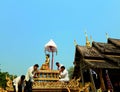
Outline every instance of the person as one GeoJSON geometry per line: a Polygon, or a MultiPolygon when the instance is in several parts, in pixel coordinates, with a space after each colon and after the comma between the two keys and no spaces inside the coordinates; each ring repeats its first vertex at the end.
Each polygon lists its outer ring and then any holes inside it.
{"type": "Polygon", "coordinates": [[[64,66],[58,62],[56,62],[57,70],[59,70],[60,72],[61,66],[64,66]]]}
{"type": "Polygon", "coordinates": [[[13,80],[13,84],[14,92],[22,92],[23,89],[25,85],[24,81],[25,77],[25,75],[22,75],[18,77],[13,80]]]}
{"type": "Polygon", "coordinates": [[[34,75],[39,71],[37,71],[39,66],[40,65],[36,64],[35,65],[30,67],[27,72],[25,78],[26,83],[25,92],[32,92],[32,84],[34,81],[34,79],[32,79],[36,76],[34,75]]]}
{"type": "Polygon", "coordinates": [[[60,77],[59,81],[61,81],[65,82],[69,81],[68,71],[65,69],[65,66],[61,66],[60,73],[60,77]]]}

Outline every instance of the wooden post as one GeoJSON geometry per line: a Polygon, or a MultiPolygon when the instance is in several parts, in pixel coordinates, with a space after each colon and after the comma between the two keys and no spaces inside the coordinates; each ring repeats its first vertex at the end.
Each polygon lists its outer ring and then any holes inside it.
{"type": "Polygon", "coordinates": [[[89,68],[89,70],[90,77],[92,84],[92,88],[93,86],[92,91],[93,92],[97,92],[94,81],[92,74],[90,70],[89,68]]]}
{"type": "Polygon", "coordinates": [[[113,87],[111,81],[109,77],[108,70],[106,70],[106,75],[107,87],[110,92],[113,92],[113,87]]]}
{"type": "Polygon", "coordinates": [[[102,90],[106,90],[104,81],[102,75],[102,69],[99,69],[100,82],[101,83],[100,86],[102,90]]]}
{"type": "Polygon", "coordinates": [[[82,67],[81,61],[80,63],[80,70],[82,82],[82,86],[85,86],[83,74],[82,67]]]}

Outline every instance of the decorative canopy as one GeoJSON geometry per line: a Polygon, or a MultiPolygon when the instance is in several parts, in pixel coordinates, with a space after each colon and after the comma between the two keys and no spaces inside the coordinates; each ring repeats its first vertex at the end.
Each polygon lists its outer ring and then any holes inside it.
{"type": "Polygon", "coordinates": [[[48,52],[52,52],[52,59],[51,62],[52,60],[51,65],[51,70],[53,70],[53,66],[54,58],[54,54],[53,54],[55,51],[57,55],[57,46],[53,40],[52,39],[46,44],[45,45],[45,52],[48,51],[48,52]]]}
{"type": "Polygon", "coordinates": [[[53,40],[52,39],[46,44],[45,45],[45,51],[52,52],[57,52],[57,46],[53,40]]]}

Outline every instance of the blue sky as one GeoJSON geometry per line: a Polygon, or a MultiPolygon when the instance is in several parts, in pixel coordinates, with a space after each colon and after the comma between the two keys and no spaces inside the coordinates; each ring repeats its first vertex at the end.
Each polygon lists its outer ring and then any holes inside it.
{"type": "MultiPolygon", "coordinates": [[[[73,64],[75,49],[73,42],[75,38],[77,42],[80,45],[85,45],[85,39],[84,30],[86,30],[87,34],[92,36],[93,40],[99,42],[106,42],[106,38],[105,33],[108,33],[109,37],[114,38],[120,38],[120,1],[118,0],[1,0],[0,3],[0,63],[0,67],[3,71],[7,71],[11,74],[22,75],[20,74],[25,74],[28,67],[32,66],[33,64],[37,63],[41,66],[45,59],[44,46],[50,39],[54,40],[58,47],[58,53],[57,57],[55,54],[55,62],[59,61],[63,64],[68,68],[73,65],[73,64]]],[[[54,66],[54,69],[56,69],[56,66],[54,66]]]]}

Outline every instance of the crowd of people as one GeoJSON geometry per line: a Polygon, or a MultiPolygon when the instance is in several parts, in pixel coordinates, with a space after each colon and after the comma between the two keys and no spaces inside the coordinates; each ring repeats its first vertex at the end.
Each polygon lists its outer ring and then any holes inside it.
{"type": "MultiPolygon", "coordinates": [[[[14,92],[23,92],[24,89],[24,92],[32,92],[32,85],[34,82],[34,78],[36,77],[36,73],[38,73],[38,71],[39,65],[37,64],[34,65],[28,68],[26,75],[22,75],[18,77],[13,80],[13,84],[14,92]]],[[[61,82],[65,82],[69,81],[69,78],[67,69],[64,67],[66,66],[64,66],[58,62],[56,62],[57,69],[59,72],[59,81],[61,82]]],[[[49,62],[46,60],[45,63],[46,64],[49,66],[49,62]]],[[[46,59],[47,59],[49,58],[49,55],[46,55],[46,59]]],[[[47,67],[48,69],[50,68],[48,67],[47,67]]]]}

